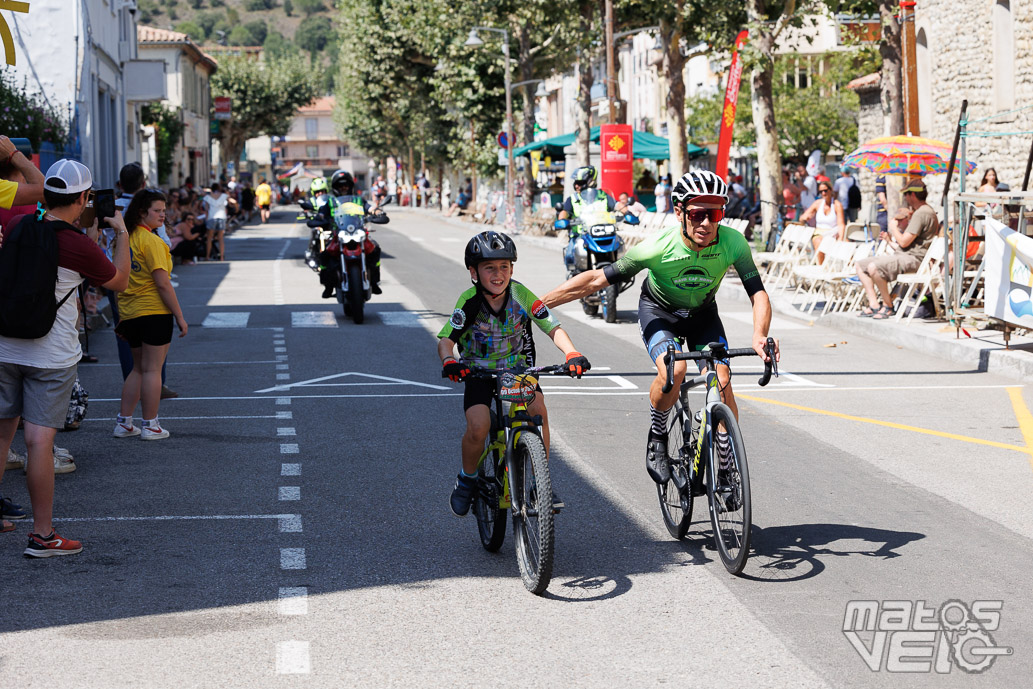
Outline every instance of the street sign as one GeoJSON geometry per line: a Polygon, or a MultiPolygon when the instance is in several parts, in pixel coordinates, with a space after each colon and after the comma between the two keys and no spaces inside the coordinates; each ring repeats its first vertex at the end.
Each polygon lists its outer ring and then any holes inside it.
{"type": "Polygon", "coordinates": [[[508,158],[507,151],[504,149],[498,151],[498,165],[500,166],[507,167],[509,163],[508,158]]]}
{"type": "Polygon", "coordinates": [[[214,118],[217,120],[227,120],[231,119],[232,109],[232,101],[230,97],[217,97],[214,99],[215,107],[215,113],[214,118]]]}
{"type": "Polygon", "coordinates": [[[508,148],[508,137],[506,132],[500,132],[497,137],[497,141],[500,147],[504,149],[508,148]]]}

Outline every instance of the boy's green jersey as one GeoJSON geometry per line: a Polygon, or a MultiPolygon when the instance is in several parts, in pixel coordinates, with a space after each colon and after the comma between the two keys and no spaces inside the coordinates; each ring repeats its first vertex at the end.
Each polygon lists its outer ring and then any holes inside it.
{"type": "Polygon", "coordinates": [[[461,359],[469,365],[496,370],[500,369],[534,365],[535,353],[531,327],[532,322],[548,335],[560,325],[547,307],[529,290],[513,279],[508,286],[506,298],[498,312],[494,312],[475,285],[461,295],[449,320],[438,334],[438,338],[447,338],[457,343],[461,359]]]}

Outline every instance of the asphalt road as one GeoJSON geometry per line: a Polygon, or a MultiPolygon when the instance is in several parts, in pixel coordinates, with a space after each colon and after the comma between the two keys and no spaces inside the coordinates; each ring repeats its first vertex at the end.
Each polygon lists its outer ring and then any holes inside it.
{"type": "MultiPolygon", "coordinates": [[[[533,597],[521,586],[510,536],[498,555],[481,549],[472,517],[455,519],[445,504],[458,466],[462,390],[440,378],[434,335],[469,282],[461,261],[463,245],[475,227],[399,209],[377,236],[384,248],[384,294],[370,304],[365,325],[347,321],[301,261],[306,232],[283,210],[266,226],[242,229],[229,240],[230,262],[177,267],[178,293],[191,327],[187,337],[172,344],[167,381],[182,397],[162,402],[161,417],[172,438],[150,443],[109,437],[121,384],[111,331],[96,332],[90,344],[102,363],[79,368],[92,402],[82,430],[57,436],[76,456],[77,472],[57,477],[56,515],[60,532],[85,543],[81,555],[35,562],[21,557],[27,525],[0,537],[0,678],[17,687],[482,686],[489,683],[565,686],[723,685],[760,687],[1023,686],[1033,671],[1033,607],[1026,589],[1032,563],[1033,395],[1022,385],[927,356],[777,316],[772,333],[782,340],[784,375],[762,390],[755,385],[760,361],[735,366],[735,382],[753,484],[754,551],[741,578],[728,576],[714,552],[703,505],[686,541],[674,542],[665,531],[643,461],[651,368],[634,323],[637,289],[621,295],[619,324],[584,318],[577,303],[557,309],[566,330],[596,368],[586,379],[545,381],[553,432],[553,481],[569,506],[558,516],[555,575],[545,597],[533,597]],[[878,616],[878,631],[843,633],[850,601],[902,607],[974,611],[974,601],[1002,601],[998,623],[975,611],[960,661],[950,654],[952,635],[923,631],[922,620],[878,616]],[[969,673],[984,647],[1010,648],[981,673],[969,673]]],[[[521,239],[515,277],[541,295],[564,277],[559,248],[521,239]]],[[[722,299],[722,315],[732,346],[747,346],[751,330],[748,306],[739,300],[722,299]]],[[[22,472],[8,471],[2,494],[28,505],[22,472]]],[[[547,337],[538,337],[541,363],[561,361],[547,337]]]]}

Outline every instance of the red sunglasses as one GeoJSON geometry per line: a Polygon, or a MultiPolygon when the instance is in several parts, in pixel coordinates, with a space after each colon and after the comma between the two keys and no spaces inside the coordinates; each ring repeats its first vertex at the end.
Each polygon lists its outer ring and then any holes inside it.
{"type": "Polygon", "coordinates": [[[725,214],[724,209],[691,209],[684,212],[691,223],[697,225],[701,224],[705,219],[709,217],[710,221],[715,223],[724,218],[725,214]]]}

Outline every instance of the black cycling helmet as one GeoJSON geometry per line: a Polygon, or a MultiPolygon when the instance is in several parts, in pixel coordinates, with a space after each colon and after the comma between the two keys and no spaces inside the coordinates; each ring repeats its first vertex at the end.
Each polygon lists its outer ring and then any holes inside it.
{"type": "Polygon", "coordinates": [[[331,182],[331,189],[335,195],[349,195],[353,194],[355,185],[354,179],[350,172],[342,170],[338,170],[332,175],[331,182]]]}
{"type": "Polygon", "coordinates": [[[469,268],[477,266],[480,262],[499,259],[517,261],[517,249],[512,239],[506,234],[490,230],[479,233],[470,239],[465,250],[465,265],[469,268]]]}
{"type": "Polygon", "coordinates": [[[576,188],[579,184],[581,188],[595,187],[597,180],[597,170],[592,166],[583,166],[575,170],[573,174],[572,181],[576,188]]]}

